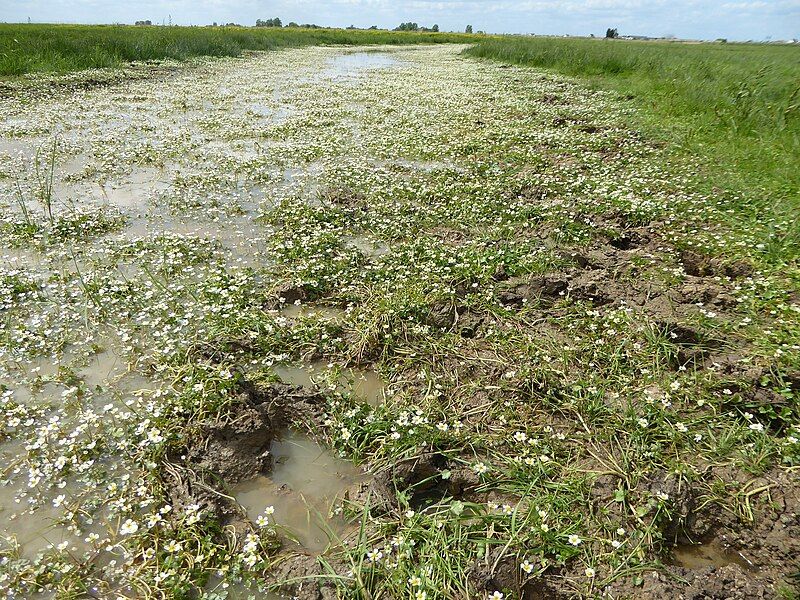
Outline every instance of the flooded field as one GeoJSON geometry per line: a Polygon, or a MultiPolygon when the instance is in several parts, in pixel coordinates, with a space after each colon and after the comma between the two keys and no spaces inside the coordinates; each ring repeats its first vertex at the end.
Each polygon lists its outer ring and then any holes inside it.
{"type": "Polygon", "coordinates": [[[61,89],[35,102],[21,93],[0,100],[0,591],[11,598],[471,598],[664,597],[727,580],[746,597],[767,597],[784,584],[800,551],[799,426],[789,403],[798,388],[793,330],[799,308],[776,273],[760,273],[743,259],[710,260],[701,253],[726,243],[726,232],[698,230],[696,221],[715,213],[717,202],[686,189],[687,174],[666,170],[658,147],[624,125],[627,108],[619,100],[550,74],[464,58],[456,45],[436,48],[310,48],[195,61],[168,74],[100,87],[61,89]],[[725,550],[675,542],[728,535],[725,550]]]}

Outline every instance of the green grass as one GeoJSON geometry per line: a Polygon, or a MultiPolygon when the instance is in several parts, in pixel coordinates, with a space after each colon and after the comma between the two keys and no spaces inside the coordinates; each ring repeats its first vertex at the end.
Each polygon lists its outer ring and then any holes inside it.
{"type": "Polygon", "coordinates": [[[0,24],[0,78],[40,72],[64,73],[86,69],[118,66],[127,62],[166,59],[184,59],[196,56],[237,56],[247,50],[266,50],[313,45],[388,44],[452,43],[473,41],[478,37],[464,34],[401,32],[362,30],[279,28],[209,27],[107,26],[32,24],[0,24]]]}
{"type": "Polygon", "coordinates": [[[702,162],[700,185],[705,190],[719,194],[745,226],[757,224],[766,212],[778,213],[785,224],[776,235],[781,244],[777,254],[796,246],[800,236],[796,214],[800,206],[800,47],[784,45],[726,44],[691,44],[543,38],[493,38],[484,40],[465,51],[468,55],[552,70],[583,79],[600,89],[611,90],[632,101],[637,109],[632,119],[635,124],[673,147],[679,160],[696,155],[702,162]]]}

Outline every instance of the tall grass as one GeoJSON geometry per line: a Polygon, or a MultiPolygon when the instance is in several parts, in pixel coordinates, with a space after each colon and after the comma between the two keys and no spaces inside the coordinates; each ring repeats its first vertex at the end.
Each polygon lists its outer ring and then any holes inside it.
{"type": "Polygon", "coordinates": [[[800,208],[800,46],[743,44],[693,44],[545,38],[488,38],[469,48],[468,55],[552,70],[585,79],[590,85],[615,92],[633,101],[639,107],[637,124],[662,137],[677,149],[700,157],[705,163],[705,183],[712,189],[724,188],[743,197],[737,211],[757,219],[761,211],[777,211],[794,220],[800,208]]]}
{"type": "Polygon", "coordinates": [[[180,60],[195,56],[237,56],[247,50],[264,50],[312,45],[391,44],[448,43],[474,41],[477,37],[463,34],[327,29],[216,27],[101,26],[18,24],[0,24],[0,76],[12,76],[38,72],[67,72],[92,68],[119,66],[127,62],[170,58],[180,60]]]}

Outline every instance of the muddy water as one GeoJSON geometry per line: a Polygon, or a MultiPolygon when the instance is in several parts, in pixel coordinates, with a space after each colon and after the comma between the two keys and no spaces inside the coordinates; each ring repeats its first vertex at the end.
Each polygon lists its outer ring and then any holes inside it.
{"type": "Polygon", "coordinates": [[[333,367],[324,361],[316,361],[310,364],[295,366],[278,366],[274,368],[275,373],[286,383],[311,388],[316,387],[351,394],[373,406],[377,406],[385,402],[388,393],[386,381],[374,370],[354,368],[343,370],[337,375],[333,367]]]}
{"type": "Polygon", "coordinates": [[[364,475],[352,464],[335,456],[307,438],[294,434],[288,434],[280,440],[273,442],[271,449],[274,463],[270,477],[259,477],[237,486],[233,491],[234,498],[246,509],[249,518],[255,522],[259,515],[267,515],[267,507],[274,507],[274,514],[269,517],[290,539],[295,539],[306,551],[318,553],[340,542],[352,528],[337,513],[336,502],[347,489],[364,479],[364,475]]]}
{"type": "MultiPolygon", "coordinates": [[[[267,84],[254,85],[251,73],[236,69],[213,75],[216,88],[202,89],[189,79],[172,82],[145,82],[81,94],[80,104],[58,99],[27,108],[0,120],[0,211],[18,211],[15,196],[19,185],[31,211],[43,213],[39,200],[41,184],[35,165],[38,152],[47,164],[55,138],[59,141],[54,157],[53,194],[58,211],[85,210],[126,217],[120,230],[79,240],[76,264],[88,279],[93,275],[90,257],[107,256],[118,244],[170,234],[217,241],[227,269],[268,269],[274,262],[270,254],[271,229],[258,219],[282,201],[313,203],[329,169],[340,159],[282,151],[286,138],[270,134],[303,112],[303,95],[315,86],[353,85],[372,71],[401,67],[403,63],[388,53],[315,50],[302,60],[287,60],[286,67],[267,84]]],[[[141,340],[98,335],[98,325],[87,318],[78,351],[57,343],[30,357],[0,353],[0,388],[12,389],[15,402],[43,410],[44,419],[64,405],[65,384],[46,381],[69,369],[86,392],[74,405],[97,410],[109,404],[145,415],[138,392],[161,387],[124,355],[141,340]]],[[[357,469],[306,440],[289,436],[273,447],[277,465],[271,478],[249,482],[239,495],[252,516],[274,505],[276,522],[297,537],[303,547],[319,553],[332,537],[344,536],[348,527],[329,511],[334,498],[362,476],[357,469]]],[[[26,559],[67,541],[66,551],[79,554],[92,548],[84,542],[89,528],[78,533],[58,524],[68,509],[55,499],[65,493],[73,503],[103,493],[103,485],[58,488],[45,481],[38,489],[27,489],[28,467],[23,465],[18,473],[4,472],[0,490],[0,537],[16,538],[26,559]]],[[[14,248],[0,240],[0,268],[33,271],[44,281],[64,277],[66,249],[14,248]]],[[[354,369],[335,374],[333,387],[374,404],[382,403],[387,385],[374,371],[354,369]]],[[[290,306],[282,311],[289,319],[318,315],[334,320],[343,318],[340,309],[290,306]]],[[[285,379],[311,386],[326,367],[320,364],[285,371],[285,379]]],[[[378,256],[388,251],[377,239],[356,237],[349,242],[369,256],[378,256]]],[[[13,465],[27,454],[14,441],[1,446],[3,466],[13,465]]],[[[145,265],[136,256],[115,266],[133,280],[145,265]]],[[[116,463],[103,466],[115,479],[133,471],[123,455],[116,463]]],[[[104,537],[117,531],[119,518],[105,520],[98,511],[95,524],[104,537]]],[[[31,318],[42,320],[63,308],[56,299],[31,318]]],[[[72,423],[73,416],[64,414],[61,423],[72,423]]]]}
{"type": "Polygon", "coordinates": [[[721,567],[729,565],[738,565],[746,571],[755,571],[754,565],[746,558],[745,554],[728,547],[721,541],[714,539],[706,543],[692,544],[681,544],[673,548],[670,557],[670,563],[679,566],[689,569],[703,569],[709,567],[721,567]]]}

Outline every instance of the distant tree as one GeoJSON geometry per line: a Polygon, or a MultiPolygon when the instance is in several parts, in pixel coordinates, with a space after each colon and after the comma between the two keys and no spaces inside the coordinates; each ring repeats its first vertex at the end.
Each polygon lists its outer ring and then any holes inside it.
{"type": "Polygon", "coordinates": [[[467,25],[465,31],[467,34],[471,34],[473,33],[473,29],[472,25],[467,25]]]}
{"type": "Polygon", "coordinates": [[[409,22],[405,23],[401,23],[394,31],[419,31],[420,28],[418,24],[414,22],[409,22]]]}
{"type": "Polygon", "coordinates": [[[286,27],[290,27],[297,28],[299,27],[298,23],[294,22],[291,22],[287,24],[286,27]]]}
{"type": "Polygon", "coordinates": [[[377,30],[378,28],[378,26],[376,25],[374,25],[369,28],[371,30],[377,30]]]}
{"type": "Polygon", "coordinates": [[[434,24],[431,30],[434,32],[439,32],[440,30],[438,24],[434,24]]]}
{"type": "Polygon", "coordinates": [[[355,26],[351,24],[351,25],[346,28],[346,29],[351,30],[355,30],[356,28],[355,26]]]}
{"type": "Polygon", "coordinates": [[[281,19],[276,17],[277,18],[264,20],[258,19],[256,22],[256,27],[282,27],[282,23],[281,19]]]}
{"type": "Polygon", "coordinates": [[[615,39],[619,37],[618,30],[615,28],[608,28],[605,37],[608,39],[615,39]]]}
{"type": "Polygon", "coordinates": [[[141,21],[136,21],[135,24],[137,26],[147,26],[152,25],[152,21],[150,20],[139,20],[141,21]]]}

